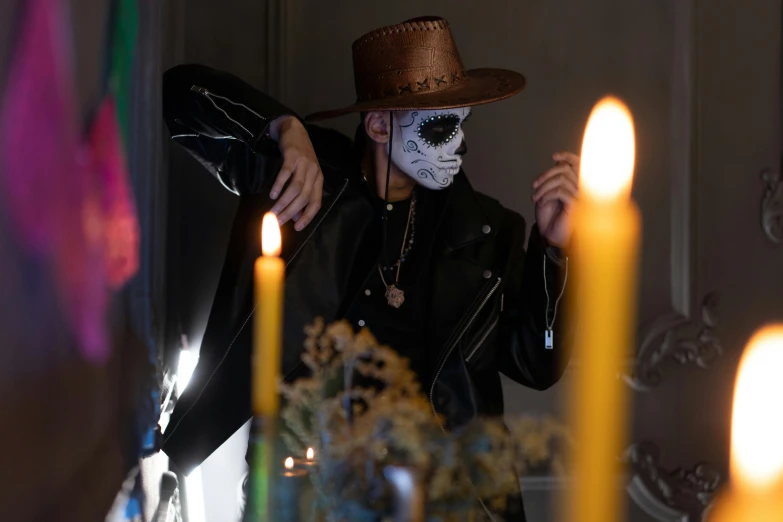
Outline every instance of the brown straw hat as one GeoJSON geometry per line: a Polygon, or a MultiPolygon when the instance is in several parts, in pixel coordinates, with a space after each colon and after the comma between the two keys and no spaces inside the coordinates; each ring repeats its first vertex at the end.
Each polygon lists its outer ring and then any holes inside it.
{"type": "Polygon", "coordinates": [[[351,113],[385,110],[426,110],[465,107],[488,103],[511,97],[524,89],[526,81],[523,75],[510,70],[491,68],[465,70],[447,21],[438,17],[421,17],[395,25],[381,28],[366,34],[353,43],[353,63],[357,102],[347,107],[315,113],[305,117],[310,121],[327,119],[351,113]]]}

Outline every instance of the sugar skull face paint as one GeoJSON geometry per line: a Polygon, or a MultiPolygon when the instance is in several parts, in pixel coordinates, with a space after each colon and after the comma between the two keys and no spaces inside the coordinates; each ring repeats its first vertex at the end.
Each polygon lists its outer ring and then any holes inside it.
{"type": "Polygon", "coordinates": [[[464,140],[463,125],[471,112],[470,108],[456,108],[458,109],[435,110],[399,111],[394,114],[395,131],[393,137],[391,158],[394,165],[427,189],[439,190],[449,187],[453,181],[453,177],[460,172],[464,150],[462,146],[464,140]]]}

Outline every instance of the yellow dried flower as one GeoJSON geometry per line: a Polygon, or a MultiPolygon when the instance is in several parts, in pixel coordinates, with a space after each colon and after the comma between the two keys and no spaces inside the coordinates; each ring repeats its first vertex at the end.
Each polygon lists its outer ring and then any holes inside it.
{"type": "Polygon", "coordinates": [[[477,420],[455,433],[443,431],[408,362],[389,347],[380,345],[367,328],[355,333],[348,322],[342,321],[327,325],[321,318],[305,328],[307,334],[302,359],[313,375],[280,386],[285,402],[280,414],[286,428],[283,440],[295,454],[300,455],[308,447],[318,448],[319,466],[313,481],[330,510],[330,521],[354,520],[368,510],[378,517],[389,515],[392,503],[388,487],[383,479],[382,469],[389,464],[416,467],[425,479],[424,486],[433,512],[443,513],[443,521],[451,519],[449,513],[475,504],[476,493],[494,509],[503,509],[507,495],[518,490],[518,473],[546,465],[559,473],[565,468],[562,452],[573,444],[567,428],[552,418],[521,418],[510,421],[507,426],[499,419],[477,420]]]}

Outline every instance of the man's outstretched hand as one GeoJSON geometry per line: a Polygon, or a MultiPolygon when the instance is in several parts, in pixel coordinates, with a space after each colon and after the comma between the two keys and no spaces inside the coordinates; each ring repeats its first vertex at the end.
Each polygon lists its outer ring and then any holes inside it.
{"type": "Polygon", "coordinates": [[[270,198],[276,201],[271,211],[276,214],[281,225],[292,219],[295,223],[295,230],[301,231],[311,222],[321,207],[323,187],[323,175],[307,131],[302,123],[294,116],[284,116],[274,120],[270,127],[270,135],[277,143],[283,158],[283,163],[270,193],[270,198]]]}
{"type": "Polygon", "coordinates": [[[578,177],[580,158],[575,154],[568,152],[558,152],[553,155],[555,165],[537,178],[532,185],[534,191],[533,200],[535,204],[535,213],[540,232],[550,245],[566,249],[569,243],[573,229],[572,216],[573,205],[578,196],[578,177]]]}

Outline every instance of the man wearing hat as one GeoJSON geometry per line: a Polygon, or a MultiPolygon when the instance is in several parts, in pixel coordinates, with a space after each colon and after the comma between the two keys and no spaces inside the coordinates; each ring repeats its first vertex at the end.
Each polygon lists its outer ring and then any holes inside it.
{"type": "Polygon", "coordinates": [[[442,415],[450,429],[477,417],[503,414],[500,372],[523,385],[542,391],[559,381],[569,357],[569,334],[564,330],[562,297],[567,280],[568,260],[564,253],[572,230],[570,208],[577,195],[578,157],[569,153],[554,154],[555,165],[533,182],[536,219],[525,248],[526,226],[522,217],[472,188],[461,167],[466,147],[464,127],[473,106],[498,101],[519,93],[526,86],[523,75],[502,69],[465,70],[445,19],[425,17],[372,31],[352,44],[357,101],[349,107],[310,115],[310,122],[354,112],[361,120],[354,142],[336,132],[304,123],[290,110],[232,75],[196,65],[177,66],[164,74],[164,113],[172,138],[194,155],[219,181],[241,199],[197,367],[171,418],[163,449],[183,473],[188,474],[250,418],[250,370],[253,260],[259,255],[259,228],[264,212],[274,210],[283,226],[283,257],[287,263],[283,363],[283,375],[290,381],[302,373],[303,326],[317,317],[348,320],[357,328],[366,327],[406,358],[417,373],[434,411],[442,415]]]}

